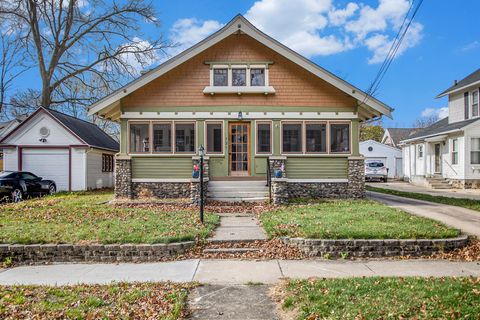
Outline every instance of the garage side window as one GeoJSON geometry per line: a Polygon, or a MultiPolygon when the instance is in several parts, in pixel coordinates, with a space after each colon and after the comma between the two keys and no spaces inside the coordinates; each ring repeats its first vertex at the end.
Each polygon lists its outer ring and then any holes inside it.
{"type": "Polygon", "coordinates": [[[145,153],[150,152],[149,123],[136,123],[134,124],[130,124],[129,150],[133,153],[145,153]]]}
{"type": "Polygon", "coordinates": [[[107,154],[102,154],[102,172],[113,172],[114,170],[114,159],[113,155],[107,154]]]}

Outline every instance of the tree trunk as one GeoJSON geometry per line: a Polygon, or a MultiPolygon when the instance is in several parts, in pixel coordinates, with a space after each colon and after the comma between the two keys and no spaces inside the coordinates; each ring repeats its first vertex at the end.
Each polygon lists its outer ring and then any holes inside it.
{"type": "Polygon", "coordinates": [[[51,104],[51,95],[52,91],[49,85],[48,84],[50,83],[46,83],[44,82],[42,89],[41,106],[45,108],[49,108],[51,104]]]}

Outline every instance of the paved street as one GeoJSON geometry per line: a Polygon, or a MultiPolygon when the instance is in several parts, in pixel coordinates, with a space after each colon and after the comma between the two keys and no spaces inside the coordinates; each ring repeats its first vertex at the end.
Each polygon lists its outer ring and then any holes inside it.
{"type": "Polygon", "coordinates": [[[297,278],[305,279],[311,277],[338,278],[345,277],[394,276],[480,276],[480,262],[453,262],[441,260],[378,260],[368,261],[286,260],[249,261],[235,260],[200,260],[194,259],[173,262],[134,264],[63,264],[43,266],[23,266],[0,270],[0,285],[22,284],[55,285],[78,284],[76,283],[100,284],[123,281],[127,282],[148,281],[156,282],[163,281],[185,282],[194,281],[209,284],[235,285],[245,284],[251,282],[267,284],[277,283],[281,278],[297,278]]]}
{"type": "Polygon", "coordinates": [[[480,237],[480,212],[456,206],[452,206],[413,199],[367,191],[367,197],[386,204],[392,207],[397,208],[416,215],[431,218],[456,228],[460,229],[464,233],[480,237]]]}

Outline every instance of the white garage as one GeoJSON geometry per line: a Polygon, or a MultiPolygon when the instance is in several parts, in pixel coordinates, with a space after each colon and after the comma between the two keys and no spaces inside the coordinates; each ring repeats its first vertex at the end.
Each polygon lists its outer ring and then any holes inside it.
{"type": "Polygon", "coordinates": [[[114,184],[114,155],[119,149],[119,144],[97,126],[89,122],[49,109],[40,108],[0,141],[0,145],[4,153],[4,171],[27,171],[43,178],[55,181],[58,191],[69,191],[103,188],[112,188],[114,184]]]}
{"type": "Polygon", "coordinates": [[[403,177],[402,154],[402,150],[381,143],[373,140],[368,140],[366,141],[360,142],[360,153],[364,155],[365,159],[365,162],[374,161],[376,160],[381,161],[385,164],[388,169],[388,178],[393,179],[402,179],[403,177]]]}

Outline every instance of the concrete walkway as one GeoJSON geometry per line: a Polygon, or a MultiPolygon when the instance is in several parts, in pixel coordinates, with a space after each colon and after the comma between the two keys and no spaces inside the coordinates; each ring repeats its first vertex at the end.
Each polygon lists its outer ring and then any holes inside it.
{"type": "Polygon", "coordinates": [[[266,240],[267,238],[266,234],[255,216],[247,214],[239,214],[225,213],[220,215],[220,225],[215,230],[213,236],[207,239],[208,241],[213,242],[249,241],[266,240]]]}
{"type": "Polygon", "coordinates": [[[300,260],[278,260],[256,261],[228,260],[201,260],[193,259],[173,262],[134,264],[63,264],[43,266],[24,266],[0,270],[0,285],[26,284],[49,285],[60,285],[84,283],[91,284],[103,284],[113,282],[157,282],[164,281],[183,282],[196,281],[207,284],[236,285],[246,284],[250,282],[268,284],[276,283],[283,278],[292,278],[305,279],[311,277],[332,278],[351,277],[388,276],[480,276],[480,262],[453,262],[442,260],[388,260],[354,261],[300,260]]]}
{"type": "Polygon", "coordinates": [[[398,191],[418,193],[430,195],[435,196],[439,196],[455,198],[459,198],[476,200],[480,200],[480,190],[476,189],[431,189],[426,187],[416,186],[404,181],[393,181],[395,182],[379,183],[366,183],[370,186],[398,191]]]}
{"type": "Polygon", "coordinates": [[[444,223],[458,229],[467,234],[474,235],[480,238],[480,212],[460,207],[441,204],[402,197],[367,191],[367,197],[385,204],[392,207],[397,208],[416,215],[430,218],[444,223]]]}

